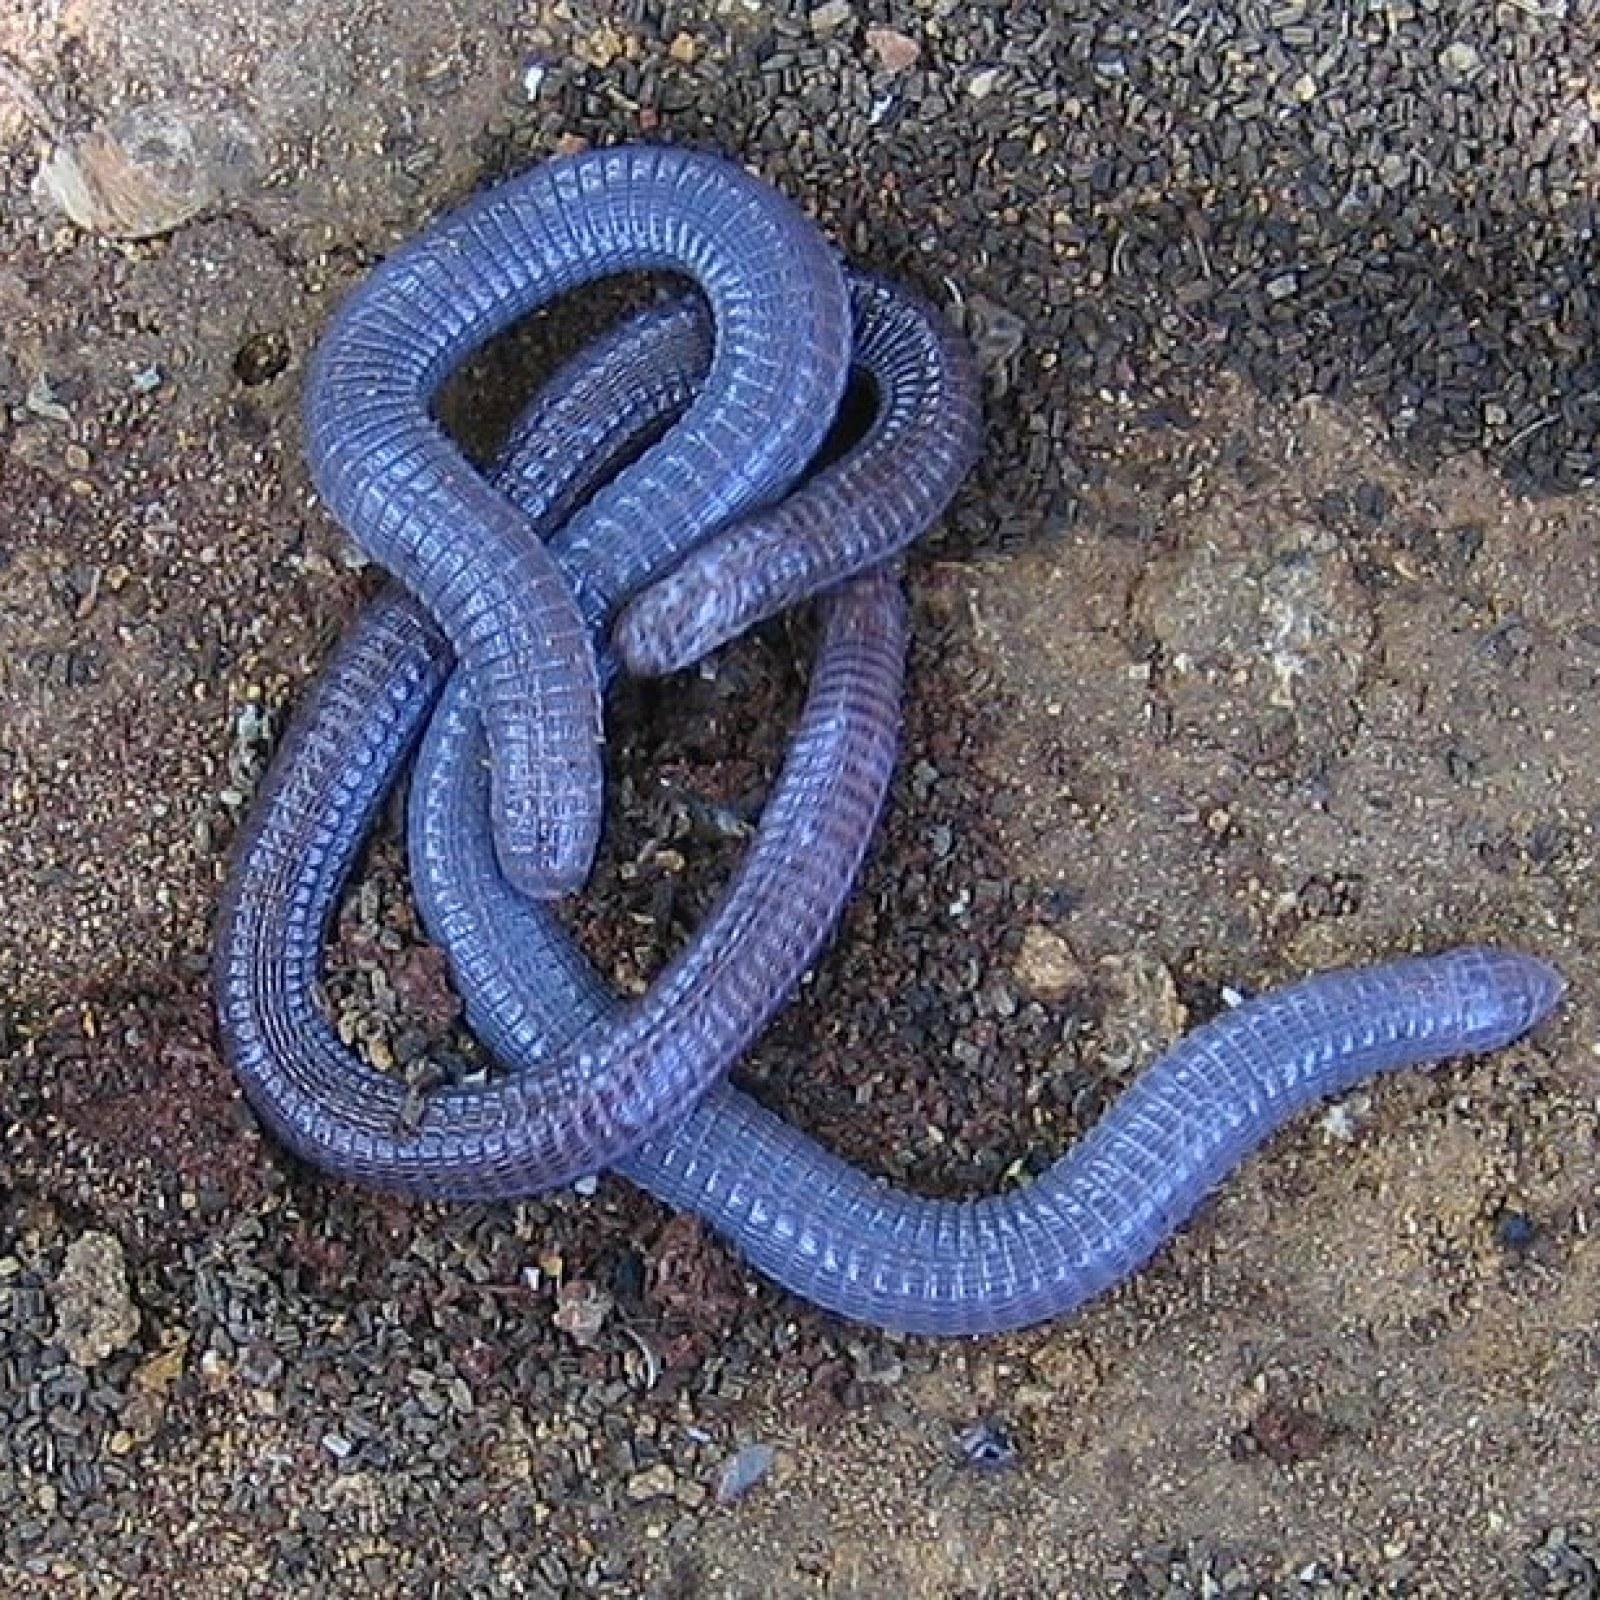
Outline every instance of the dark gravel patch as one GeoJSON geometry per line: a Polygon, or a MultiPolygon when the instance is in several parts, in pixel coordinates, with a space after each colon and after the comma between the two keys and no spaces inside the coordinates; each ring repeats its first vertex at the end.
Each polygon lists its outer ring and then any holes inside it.
{"type": "MultiPolygon", "coordinates": [[[[398,25],[382,7],[311,7],[292,53],[258,72],[249,27],[222,45],[163,0],[139,0],[129,50],[181,37],[264,107],[273,186],[154,245],[115,248],[61,231],[28,202],[29,147],[4,152],[0,465],[12,517],[0,548],[0,876],[22,897],[0,949],[0,1586],[20,1596],[192,1589],[255,1595],[1033,1595],[1017,1571],[1057,1562],[1063,1592],[1141,1595],[1595,1594],[1595,1537],[1496,1480],[1418,1514],[1405,1498],[1455,1466],[1403,1453],[1454,1413],[1436,1390],[1488,1369],[1505,1446],[1561,1445],[1592,1400],[1592,1348],[1561,1306],[1587,1238],[1586,1202],[1551,1176],[1593,1123],[1558,1102],[1555,1070],[1474,1079],[1473,1113],[1508,1133],[1518,1180],[1473,1223],[1490,1268],[1440,1223],[1431,1248],[1455,1298],[1396,1351],[1377,1331],[1308,1328],[1191,1236],[1182,1285],[1141,1283],[1099,1322],[968,1353],[846,1329],[763,1286],[701,1231],[615,1184],[504,1209],[416,1207],[327,1185],[260,1139],[215,1051],[202,982],[217,867],[278,726],[363,584],[303,496],[294,394],[330,295],[454,197],[565,146],[645,135],[732,150],[804,201],[856,260],[917,283],[967,325],[987,371],[989,451],[949,522],[916,557],[914,691],[891,814],[834,951],[740,1075],[757,1094],[875,1172],[949,1194],[1021,1180],[1092,1119],[1180,1004],[1195,1021],[1224,1004],[1215,950],[1128,969],[1125,988],[1048,942],[1079,910],[1072,889],[1017,870],[1007,833],[1021,800],[994,782],[997,731],[1040,712],[1003,683],[966,598],[974,560],[1093,533],[1107,553],[1089,589],[1182,546],[1183,452],[1246,493],[1273,475],[1247,434],[1210,438],[1206,397],[1232,371],[1275,403],[1315,394],[1372,411],[1415,472],[1474,449],[1517,488],[1555,496],[1596,478],[1600,405],[1593,293],[1596,16],[1585,5],[1085,4],[767,7],[584,4],[398,25]],[[69,1252],[87,1236],[120,1241],[127,1280],[100,1309],[116,1349],[84,1365],[63,1344],[58,1301],[69,1252]],[[1432,1411],[1350,1418],[1371,1368],[1395,1363],[1432,1411]],[[1186,1499],[1206,1492],[1258,1533],[1187,1538],[1186,1499]],[[1487,1300],[1516,1336],[1453,1347],[1451,1320],[1487,1300]],[[1284,1346],[1315,1375],[1236,1399],[1284,1346]],[[1163,1442],[1198,1415],[1211,1427],[1173,1470],[1163,1442]],[[1516,1121],[1528,1099],[1553,1104],[1551,1126],[1516,1121]],[[1125,1367],[1152,1392],[1100,1392],[1125,1367]]],[[[574,926],[624,990],[647,981],[730,872],[800,699],[809,635],[797,618],[719,658],[715,674],[629,689],[616,707],[608,853],[574,926]]],[[[394,1071],[468,1040],[409,906],[392,827],[340,922],[330,995],[353,1040],[394,1071]]],[[[1305,508],[1380,609],[1431,583],[1446,637],[1499,605],[1478,522],[1398,515],[1386,483],[1358,473],[1305,508]]],[[[1477,924],[1528,926],[1542,884],[1563,927],[1584,924],[1586,801],[1450,746],[1451,793],[1506,782],[1482,855],[1503,864],[1503,893],[1468,899],[1477,924]]],[[[1247,771],[1285,794],[1353,740],[1387,686],[1366,655],[1300,749],[1225,753],[1192,823],[1205,894],[1247,875],[1230,852],[1251,820],[1247,771]]],[[[537,373],[641,286],[583,297],[482,358],[454,389],[446,414],[483,451],[537,373]]],[[[1482,625],[1513,725],[1546,700],[1593,690],[1558,624],[1496,614],[1482,625]]],[[[1304,876],[1268,947],[1356,919],[1363,939],[1389,938],[1381,877],[1355,867],[1304,876]]],[[[1042,723],[1019,778],[1090,812],[1116,802],[1093,757],[1042,723]]],[[[62,111],[135,91],[90,27],[46,97],[62,111]]],[[[1334,1188],[1322,1157],[1265,1182],[1290,1208],[1334,1188]]],[[[1169,665],[1136,618],[1105,629],[1136,671],[1169,665]]],[[[187,68],[138,56],[140,81],[170,90],[187,68]]],[[[1440,1138],[1456,1088],[1417,1089],[1440,1138]]],[[[1243,889],[1216,921],[1252,939],[1243,889]]]]}
{"type": "Polygon", "coordinates": [[[1374,405],[1419,462],[1478,448],[1523,487],[1561,491],[1596,478],[1600,380],[1593,334],[1596,114],[1574,65],[1593,54],[1596,23],[1584,6],[1504,6],[1483,14],[1414,3],[1354,8],[1289,0],[1282,5],[1120,7],[999,4],[948,10],[919,31],[920,59],[906,71],[886,72],[868,30],[893,20],[882,6],[842,6],[836,14],[762,11],[727,29],[653,3],[588,10],[533,36],[550,61],[532,107],[488,124],[480,151],[486,171],[513,171],[558,141],[643,133],[735,150],[806,200],[857,258],[919,281],[962,306],[995,377],[992,447],[954,544],[992,541],[976,510],[1003,486],[1009,532],[1031,533],[1071,515],[1096,477],[1095,458],[1134,416],[1182,423],[1195,385],[1232,366],[1273,395],[1317,394],[1374,405]]]}

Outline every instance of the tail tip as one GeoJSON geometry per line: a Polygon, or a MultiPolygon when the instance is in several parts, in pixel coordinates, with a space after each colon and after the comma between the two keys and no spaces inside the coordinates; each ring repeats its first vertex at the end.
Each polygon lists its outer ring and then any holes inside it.
{"type": "Polygon", "coordinates": [[[1493,1050],[1522,1038],[1554,1012],[1568,988],[1564,976],[1552,963],[1523,952],[1492,948],[1480,948],[1462,952],[1471,963],[1476,980],[1472,986],[1477,1002],[1479,1048],[1493,1050]]]}

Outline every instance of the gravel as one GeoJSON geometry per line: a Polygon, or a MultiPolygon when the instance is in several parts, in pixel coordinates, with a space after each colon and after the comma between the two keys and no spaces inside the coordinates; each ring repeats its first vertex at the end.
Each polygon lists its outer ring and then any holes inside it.
{"type": "Polygon", "coordinates": [[[776,1461],[776,1453],[772,1446],[759,1442],[744,1447],[726,1463],[717,1480],[716,1498],[719,1504],[727,1505],[742,1498],[758,1485],[772,1469],[776,1461]]]}
{"type": "MultiPolygon", "coordinates": [[[[1042,1563],[1065,1592],[1132,1595],[1595,1594],[1592,1255],[1593,1084],[1538,1054],[1375,1094],[1352,1141],[1310,1130],[1281,1144],[1136,1285],[1065,1329],[967,1349],[864,1335],[796,1306],[617,1182],[509,1208],[411,1206],[331,1187],[285,1162],[244,1115],[211,1039],[203,979],[218,870],[289,708],[371,577],[309,507],[294,430],[299,376],[334,293],[448,202],[555,149],[644,135],[734,150],[801,199],[856,259],[921,286],[970,332],[986,372],[989,451],[952,515],[915,561],[915,688],[893,812],[838,947],[744,1073],[755,1092],[876,1172],[945,1194],[1022,1181],[1060,1149],[1166,1035],[1220,1007],[1235,982],[1457,930],[1592,943],[1592,786],[1567,753],[1592,746],[1591,500],[1508,501],[1570,494],[1600,472],[1591,11],[1578,5],[977,3],[496,7],[242,6],[226,26],[170,0],[78,7],[72,29],[25,0],[0,37],[70,150],[179,106],[250,159],[152,193],[161,215],[82,211],[91,226],[136,233],[207,207],[155,244],[85,238],[32,188],[44,148],[0,91],[0,450],[10,518],[0,549],[0,1096],[0,1587],[17,1595],[135,1594],[205,1582],[230,1593],[708,1596],[1033,1594],[1042,1563]],[[1379,426],[1384,450],[1306,432],[1312,395],[1379,426]],[[1062,820],[1026,851],[1033,806],[1062,820]],[[1531,529],[1563,555],[1535,569],[1531,529]]],[[[735,862],[798,700],[807,624],[784,620],[701,675],[621,697],[607,859],[574,921],[621,988],[638,991],[735,862]]],[[[410,906],[392,820],[338,926],[328,995],[341,1033],[387,1070],[483,1071],[410,906]]],[[[474,368],[451,403],[475,438],[490,437],[528,374],[587,329],[591,298],[474,368]]]]}
{"type": "Polygon", "coordinates": [[[57,1322],[56,1337],[76,1364],[89,1369],[131,1344],[139,1330],[140,1316],[129,1290],[122,1244],[114,1235],[91,1230],[77,1237],[67,1249],[54,1289],[57,1322]]]}

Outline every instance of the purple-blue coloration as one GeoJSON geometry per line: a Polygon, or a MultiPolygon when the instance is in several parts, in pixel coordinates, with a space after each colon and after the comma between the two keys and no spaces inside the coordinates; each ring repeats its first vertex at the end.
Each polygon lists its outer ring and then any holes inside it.
{"type": "MultiPolygon", "coordinates": [[[[819,660],[801,726],[745,864],[707,924],[640,1004],[564,1043],[550,1075],[433,1093],[413,1127],[400,1118],[404,1089],[343,1048],[316,1001],[324,931],[378,801],[393,780],[449,667],[449,651],[416,603],[394,593],[370,607],[286,737],[253,812],[224,899],[215,964],[219,1017],[232,1062],[262,1118],[297,1153],[337,1174],[420,1193],[461,1197],[532,1193],[611,1164],[719,1081],[801,979],[837,920],[873,831],[894,763],[905,634],[903,606],[895,576],[880,569],[853,580],[828,598],[819,660]]],[[[798,498],[815,508],[793,524],[797,538],[814,524],[827,560],[889,555],[944,509],[972,458],[977,408],[959,405],[920,432],[910,477],[901,419],[923,386],[960,387],[942,364],[897,360],[908,346],[927,349],[927,309],[872,285],[861,298],[865,372],[884,402],[866,435],[842,460],[819,471],[798,498]],[[846,475],[862,495],[846,506],[829,485],[846,475]]],[[[687,402],[705,329],[681,307],[643,314],[594,344],[555,378],[514,432],[512,453],[499,476],[534,530],[552,525],[687,402]]],[[[463,762],[484,773],[471,679],[458,673],[444,701],[464,735],[463,762]]],[[[457,829],[448,822],[435,845],[446,852],[457,829]]]]}
{"type": "MultiPolygon", "coordinates": [[[[880,564],[940,512],[971,458],[977,418],[964,356],[918,309],[868,281],[855,283],[856,351],[879,395],[878,418],[860,446],[773,508],[771,482],[691,532],[658,540],[639,482],[672,468],[677,430],[638,455],[686,406],[689,420],[709,414],[694,394],[707,359],[704,316],[684,307],[648,314],[598,342],[560,374],[518,425],[494,490],[476,483],[425,418],[424,401],[459,352],[568,281],[624,266],[638,212],[606,185],[632,172],[647,202],[671,163],[635,153],[552,182],[556,216],[589,217],[596,230],[575,278],[476,260],[483,250],[565,250],[570,235],[528,237],[531,178],[396,259],[385,290],[349,312],[313,414],[324,487],[352,520],[381,528],[400,574],[429,588],[469,669],[450,678],[452,650],[415,601],[391,591],[367,609],[284,742],[244,838],[224,902],[215,978],[228,1052],[262,1118],[297,1152],[335,1173],[415,1193],[461,1196],[525,1194],[605,1165],[704,1218],[772,1278],[823,1307],[880,1326],[943,1334],[981,1333],[1061,1315],[1143,1263],[1241,1158],[1307,1105],[1374,1073],[1500,1047],[1521,1035],[1556,1004],[1561,979],[1532,957],[1477,948],[1321,976],[1243,1005],[1186,1038],[1150,1067],[1075,1148],[1027,1188],[969,1202],[923,1199],[868,1179],[719,1080],[804,972],[836,920],[870,837],[893,759],[905,626],[896,581],[880,564]],[[507,865],[526,883],[528,854],[508,847],[504,785],[522,760],[555,762],[540,806],[582,787],[570,729],[597,716],[599,686],[615,662],[590,654],[614,608],[627,604],[617,646],[640,667],[666,667],[794,599],[863,571],[830,597],[805,717],[745,867],[707,923],[643,1002],[620,1007],[548,912],[513,888],[507,865]],[[317,1003],[322,943],[344,881],[431,710],[408,818],[413,871],[426,922],[450,954],[472,1026],[507,1070],[490,1085],[434,1092],[410,1123],[402,1087],[343,1049],[317,1003]],[[486,518],[515,583],[471,546],[486,518]],[[547,692],[522,718],[513,701],[531,681],[547,692]],[[547,552],[528,554],[536,530],[560,527],[547,552]],[[687,553],[686,577],[646,588],[687,553]],[[392,322],[391,289],[415,312],[392,322]]],[[[770,482],[793,481],[810,452],[796,446],[770,482]]],[[[705,393],[715,390],[724,325],[712,295],[718,352],[705,393]]],[[[706,462],[715,478],[741,463],[706,462]]]]}
{"type": "MultiPolygon", "coordinates": [[[[698,1213],[779,1283],[845,1316],[926,1333],[982,1333],[1062,1314],[1144,1261],[1236,1161],[1301,1108],[1371,1073],[1509,1043],[1554,1005],[1561,983],[1541,962],[1488,950],[1465,950],[1354,973],[1333,973],[1250,1004],[1197,1032],[1151,1067],[1088,1138],[1027,1190],[965,1203],[903,1195],[857,1172],[729,1087],[717,1086],[687,1116],[618,1159],[617,1168],[668,1202],[698,1213]]],[[[448,650],[411,602],[392,594],[369,608],[280,754],[230,890],[218,968],[219,1004],[232,1055],[264,1116],[293,1148],[336,1171],[431,1194],[509,1194],[550,1181],[551,1169],[515,1162],[487,1162],[482,1139],[454,1143],[462,1118],[438,1115],[437,1100],[476,1107],[467,1125],[505,1131],[537,1106],[574,1107],[558,1172],[598,1164],[578,1129],[598,1060],[583,1044],[604,1036],[617,1005],[551,916],[510,888],[494,854],[486,778],[468,683],[458,676],[429,728],[411,804],[411,848],[426,922],[450,950],[472,1025],[510,1070],[504,1083],[429,1099],[418,1134],[405,1131],[401,1089],[340,1050],[314,1002],[323,932],[356,851],[446,677],[448,650]]],[[[673,311],[587,351],[554,385],[522,428],[503,479],[512,492],[560,513],[598,466],[559,449],[565,427],[587,426],[584,396],[624,412],[599,452],[611,460],[683,402],[691,379],[666,369],[693,360],[693,319],[673,311]]],[[[876,664],[836,658],[830,633],[818,682],[834,663],[842,683],[878,686],[863,705],[853,688],[836,700],[838,716],[880,730],[894,720],[889,682],[900,646],[845,639],[876,664]]],[[[846,808],[863,847],[887,770],[864,762],[865,788],[830,781],[796,819],[829,831],[846,808]]],[[[696,985],[678,987],[675,1006],[746,1009],[748,966],[702,960],[696,985]]],[[[779,906],[783,923],[813,875],[826,870],[827,847],[795,855],[779,906]]],[[[834,605],[865,607],[883,606],[891,584],[872,577],[834,605]]],[[[892,613],[870,619],[870,633],[896,627],[892,613]]]]}
{"type": "MultiPolygon", "coordinates": [[[[1308,1105],[1377,1073],[1500,1048],[1528,1030],[1554,1007],[1563,985],[1550,966],[1521,954],[1472,948],[1370,968],[1328,973],[1244,1004],[1185,1038],[1145,1071],[1078,1145],[1026,1188],[967,1202],[921,1198],[868,1178],[733,1088],[719,1086],[682,1124],[640,1145],[616,1169],[674,1207],[696,1212],[764,1272],[798,1295],[846,1316],[883,1327],[945,1335],[998,1331],[1063,1315],[1148,1260],[1240,1159],[1308,1105]]],[[[413,867],[428,927],[449,951],[473,1032],[513,1071],[547,1072],[550,1053],[616,1004],[552,917],[510,892],[496,869],[485,826],[482,778],[461,758],[462,731],[447,713],[435,719],[423,749],[412,802],[413,867]]]]}
{"type": "Polygon", "coordinates": [[[967,346],[942,321],[898,289],[864,274],[851,275],[856,372],[870,377],[876,402],[872,449],[850,453],[835,472],[823,473],[765,512],[745,519],[699,546],[673,573],[653,584],[626,608],[617,627],[617,646],[629,669],[640,674],[678,671],[754,625],[876,564],[911,541],[936,519],[953,476],[958,482],[972,464],[980,431],[978,392],[967,346]]]}
{"type": "Polygon", "coordinates": [[[843,270],[823,237],[785,197],[720,158],[664,147],[630,146],[552,160],[479,196],[377,267],[342,307],[315,355],[307,395],[307,442],[313,474],[327,505],[364,547],[423,602],[465,664],[484,716],[493,761],[496,839],[503,866],[523,891],[547,899],[577,888],[586,876],[603,820],[601,696],[590,633],[620,603],[720,526],[779,497],[804,470],[830,427],[851,359],[849,305],[843,270]],[[466,354],[521,317],[586,281],[636,270],[675,270],[694,279],[708,300],[717,344],[697,400],[670,436],[603,487],[562,529],[557,551],[543,547],[514,503],[472,468],[433,420],[428,405],[441,382],[466,354]]]}

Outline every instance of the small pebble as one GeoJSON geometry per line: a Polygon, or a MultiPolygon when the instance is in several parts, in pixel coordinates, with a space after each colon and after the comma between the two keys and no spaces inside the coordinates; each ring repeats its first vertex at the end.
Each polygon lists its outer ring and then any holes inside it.
{"type": "Polygon", "coordinates": [[[677,1483],[676,1475],[671,1467],[663,1462],[633,1474],[627,1481],[626,1490],[629,1500],[640,1503],[672,1495],[677,1483]]]}
{"type": "Polygon", "coordinates": [[[557,1307],[553,1316],[554,1325],[580,1345],[593,1346],[598,1342],[598,1337],[614,1306],[614,1298],[596,1283],[582,1279],[572,1279],[562,1283],[557,1293],[557,1307]]]}
{"type": "Polygon", "coordinates": [[[207,114],[182,98],[134,104],[104,123],[56,141],[38,170],[34,189],[84,230],[119,239],[149,239],[172,231],[224,196],[241,192],[253,182],[260,154],[252,128],[236,114],[207,114]]]}
{"type": "Polygon", "coordinates": [[[1066,940],[1043,925],[1032,925],[1025,930],[1021,947],[1013,963],[1013,975],[1022,990],[1034,998],[1048,1003],[1060,1000],[1083,982],[1083,971],[1066,940]]]}
{"type": "Polygon", "coordinates": [[[1499,1245],[1509,1252],[1523,1252],[1531,1247],[1536,1237],[1536,1226],[1532,1218],[1524,1212],[1516,1210],[1507,1210],[1500,1213],[1496,1223],[1496,1238],[1499,1245]]]}
{"type": "Polygon", "coordinates": [[[866,45],[876,57],[880,67],[887,73],[896,74],[912,68],[919,61],[921,47],[916,39],[893,28],[879,26],[866,28],[865,35],[866,45]]]}
{"type": "Polygon", "coordinates": [[[995,1419],[985,1419],[961,1432],[957,1437],[956,1446],[963,1464],[978,1472],[996,1472],[1012,1468],[1019,1461],[1019,1454],[1008,1430],[995,1419]]]}
{"type": "Polygon", "coordinates": [[[69,409],[59,402],[47,376],[40,372],[29,386],[24,398],[24,405],[27,411],[42,418],[61,423],[70,423],[72,419],[69,409]]]}
{"type": "Polygon", "coordinates": [[[847,0],[826,0],[826,3],[812,10],[809,15],[809,25],[813,33],[819,36],[830,34],[849,24],[853,20],[854,12],[847,0]]]}
{"type": "Polygon", "coordinates": [[[58,1340],[81,1367],[93,1367],[131,1344],[140,1328],[140,1314],[129,1285],[123,1248],[119,1239],[107,1232],[89,1230],[69,1245],[55,1288],[58,1340]]]}
{"type": "Polygon", "coordinates": [[[776,1452],[772,1446],[758,1442],[744,1447],[725,1465],[719,1477],[716,1494],[718,1504],[727,1505],[744,1496],[770,1472],[776,1460],[776,1452]]]}

